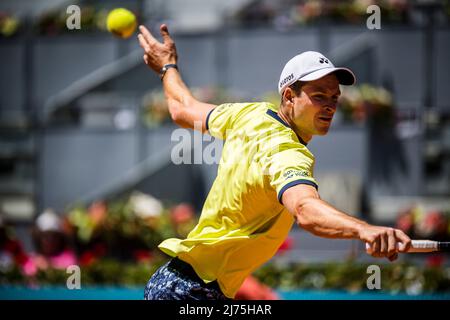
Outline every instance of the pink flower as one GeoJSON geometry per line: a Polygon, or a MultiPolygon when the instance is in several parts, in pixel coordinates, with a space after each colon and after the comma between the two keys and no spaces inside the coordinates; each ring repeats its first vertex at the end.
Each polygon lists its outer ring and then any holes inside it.
{"type": "Polygon", "coordinates": [[[32,276],[36,274],[38,270],[37,266],[32,258],[27,258],[26,262],[22,265],[22,272],[27,276],[32,276]]]}
{"type": "Polygon", "coordinates": [[[66,250],[59,254],[55,256],[53,256],[49,258],[50,264],[51,267],[59,269],[65,269],[69,266],[71,265],[75,265],[77,260],[75,254],[70,250],[66,250]]]}
{"type": "Polygon", "coordinates": [[[194,218],[194,210],[192,206],[188,204],[184,203],[183,203],[174,207],[171,212],[171,219],[174,224],[177,225],[188,222],[192,221],[194,218]]]}

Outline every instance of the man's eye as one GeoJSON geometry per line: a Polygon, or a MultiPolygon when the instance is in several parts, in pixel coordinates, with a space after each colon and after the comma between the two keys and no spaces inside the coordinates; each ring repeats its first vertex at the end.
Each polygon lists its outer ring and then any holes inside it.
{"type": "Polygon", "coordinates": [[[314,96],[314,99],[318,101],[322,101],[323,100],[323,96],[316,96],[318,95],[314,96]]]}

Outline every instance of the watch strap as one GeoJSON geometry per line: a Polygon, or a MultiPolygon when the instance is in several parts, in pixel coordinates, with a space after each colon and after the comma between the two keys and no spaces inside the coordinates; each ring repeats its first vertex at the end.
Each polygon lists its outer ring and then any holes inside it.
{"type": "Polygon", "coordinates": [[[168,69],[173,68],[177,69],[178,71],[178,67],[177,64],[165,64],[160,71],[160,77],[162,82],[164,76],[168,69]]]}

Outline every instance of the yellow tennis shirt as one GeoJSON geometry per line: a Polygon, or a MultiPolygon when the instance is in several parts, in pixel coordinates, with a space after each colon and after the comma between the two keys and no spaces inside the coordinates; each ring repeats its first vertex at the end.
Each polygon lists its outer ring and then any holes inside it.
{"type": "Polygon", "coordinates": [[[280,202],[283,192],[290,187],[299,184],[308,184],[318,188],[313,176],[314,157],[294,131],[277,115],[274,105],[267,103],[232,103],[218,106],[210,112],[207,118],[207,128],[212,136],[225,140],[217,176],[207,197],[198,223],[185,239],[167,239],[158,246],[161,250],[172,257],[177,256],[192,266],[196,272],[206,283],[217,280],[222,292],[228,297],[233,298],[247,276],[273,256],[288,234],[294,221],[293,217],[280,202]]]}

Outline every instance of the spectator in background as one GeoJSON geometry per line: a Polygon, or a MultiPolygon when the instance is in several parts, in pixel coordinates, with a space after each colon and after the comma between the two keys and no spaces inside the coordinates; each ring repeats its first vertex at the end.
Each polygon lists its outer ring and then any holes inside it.
{"type": "Polygon", "coordinates": [[[59,269],[64,269],[77,263],[77,259],[74,252],[70,247],[66,235],[63,230],[62,220],[52,209],[47,209],[37,218],[32,232],[33,240],[36,252],[31,255],[33,262],[33,266],[29,268],[29,275],[33,275],[40,269],[54,268],[59,269]]]}
{"type": "Polygon", "coordinates": [[[5,222],[2,216],[0,215],[0,270],[6,270],[14,268],[18,268],[22,273],[27,274],[28,268],[32,263],[30,257],[28,256],[23,248],[22,243],[14,237],[12,230],[5,222]]]}

